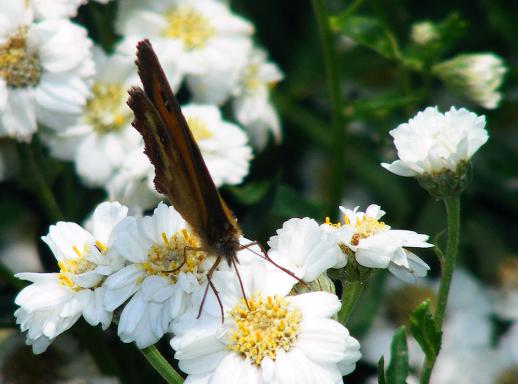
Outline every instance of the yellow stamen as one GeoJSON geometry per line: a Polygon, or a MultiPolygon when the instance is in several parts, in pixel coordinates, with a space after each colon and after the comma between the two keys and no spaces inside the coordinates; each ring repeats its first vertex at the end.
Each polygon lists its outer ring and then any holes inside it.
{"type": "Polygon", "coordinates": [[[42,69],[38,57],[28,52],[26,38],[27,32],[27,28],[20,28],[17,32],[10,36],[4,44],[0,45],[0,75],[5,81],[8,87],[17,88],[31,87],[37,85],[41,79],[42,69]]]}
{"type": "Polygon", "coordinates": [[[199,49],[205,47],[208,42],[215,34],[215,29],[204,15],[195,9],[188,7],[180,7],[176,8],[173,8],[166,12],[164,16],[167,22],[167,26],[162,33],[166,37],[178,39],[182,41],[186,50],[190,50],[199,49]]]}

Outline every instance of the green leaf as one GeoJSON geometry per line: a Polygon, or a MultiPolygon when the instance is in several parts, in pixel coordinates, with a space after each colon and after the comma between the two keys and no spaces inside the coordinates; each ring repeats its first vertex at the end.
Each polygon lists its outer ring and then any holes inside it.
{"type": "Polygon", "coordinates": [[[377,367],[377,372],[378,384],[386,384],[385,374],[384,369],[384,358],[383,356],[379,359],[377,367]]]}
{"type": "Polygon", "coordinates": [[[323,211],[322,207],[316,205],[306,199],[289,186],[287,185],[281,184],[277,187],[276,191],[274,203],[272,210],[279,217],[284,219],[296,217],[304,217],[306,216],[318,219],[323,218],[323,211]]]}
{"type": "Polygon", "coordinates": [[[397,329],[393,337],[391,345],[391,359],[387,369],[387,384],[405,384],[409,372],[407,343],[406,336],[406,330],[405,326],[402,326],[397,329]]]}
{"type": "Polygon", "coordinates": [[[429,358],[435,357],[439,352],[441,345],[441,340],[442,332],[437,327],[430,310],[430,301],[426,300],[417,307],[410,315],[409,319],[411,332],[425,354],[429,358]]]}
{"type": "Polygon", "coordinates": [[[239,187],[229,187],[228,190],[232,193],[233,197],[237,200],[242,204],[247,205],[253,205],[257,203],[264,198],[272,186],[272,181],[255,181],[239,187]]]}
{"type": "Polygon", "coordinates": [[[349,37],[359,44],[363,45],[375,51],[382,56],[390,60],[400,59],[399,51],[396,44],[392,36],[384,25],[375,18],[363,16],[350,16],[346,14],[330,18],[330,25],[332,30],[345,35],[349,37]]]}
{"type": "Polygon", "coordinates": [[[381,118],[385,118],[392,110],[414,104],[419,102],[420,98],[418,95],[401,96],[401,94],[393,92],[384,92],[384,93],[367,98],[355,101],[347,111],[347,115],[355,119],[368,118],[375,116],[381,118]]]}

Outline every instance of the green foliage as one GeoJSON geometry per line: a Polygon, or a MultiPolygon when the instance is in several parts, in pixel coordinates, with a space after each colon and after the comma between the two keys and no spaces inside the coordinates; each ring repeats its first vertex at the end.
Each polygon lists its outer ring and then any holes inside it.
{"type": "Polygon", "coordinates": [[[407,343],[406,336],[406,326],[402,326],[397,329],[393,337],[391,345],[391,359],[386,371],[386,384],[405,384],[409,372],[407,343]]]}
{"type": "Polygon", "coordinates": [[[378,384],[386,384],[385,372],[384,363],[384,356],[383,356],[379,359],[377,367],[377,372],[378,384]]]}
{"type": "Polygon", "coordinates": [[[430,301],[426,300],[417,307],[410,315],[409,323],[412,334],[421,347],[423,351],[428,358],[433,359],[439,352],[441,345],[441,337],[442,333],[440,329],[438,329],[430,310],[430,301]]]}

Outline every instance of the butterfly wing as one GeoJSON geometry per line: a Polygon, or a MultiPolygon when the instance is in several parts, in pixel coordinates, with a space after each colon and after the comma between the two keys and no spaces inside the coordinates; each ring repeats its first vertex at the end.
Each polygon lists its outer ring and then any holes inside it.
{"type": "Polygon", "coordinates": [[[157,190],[167,196],[173,205],[205,243],[204,245],[213,248],[218,239],[228,238],[230,233],[239,233],[235,219],[220,196],[215,186],[201,154],[158,60],[148,39],[137,44],[137,67],[145,90],[135,87],[131,89],[128,104],[135,114],[134,127],[142,134],[145,144],[145,150],[155,169],[155,186],[157,190]]]}

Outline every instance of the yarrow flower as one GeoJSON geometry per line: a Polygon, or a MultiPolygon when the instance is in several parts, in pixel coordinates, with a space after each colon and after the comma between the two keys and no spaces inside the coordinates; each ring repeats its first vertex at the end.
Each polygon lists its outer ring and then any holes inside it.
{"type": "Polygon", "coordinates": [[[386,268],[397,277],[403,280],[413,282],[418,277],[424,277],[429,269],[427,264],[406,248],[410,247],[425,248],[434,246],[427,242],[429,236],[406,230],[395,230],[383,222],[379,220],[385,213],[379,206],[374,204],[367,207],[365,212],[358,211],[358,206],[353,210],[340,207],[343,216],[343,223],[334,224],[327,222],[327,230],[333,231],[340,247],[349,260],[355,261],[358,265],[369,268],[386,268]]]}
{"type": "Polygon", "coordinates": [[[413,42],[418,45],[424,46],[434,42],[439,38],[439,34],[436,27],[433,22],[427,21],[422,21],[420,22],[414,23],[411,27],[410,37],[413,42]]]}
{"type": "MultiPolygon", "coordinates": [[[[200,249],[200,241],[173,207],[160,203],[152,216],[140,217],[129,217],[119,225],[125,229],[119,232],[113,246],[128,263],[125,267],[108,277],[104,285],[105,290],[104,303],[108,310],[113,311],[129,299],[121,313],[118,329],[119,336],[123,342],[135,342],[140,349],[155,343],[167,332],[172,321],[185,312],[189,307],[190,297],[206,282],[206,274],[215,262],[215,257],[200,249]]],[[[249,251],[245,250],[239,253],[241,257],[249,251]]],[[[221,267],[225,268],[225,263],[220,263],[221,267]]]]}
{"type": "Polygon", "coordinates": [[[462,108],[457,110],[454,106],[447,112],[443,114],[436,108],[428,107],[406,123],[401,124],[390,132],[397,150],[399,159],[390,164],[382,163],[383,167],[400,176],[417,177],[421,184],[434,195],[458,193],[464,188],[468,180],[469,160],[474,154],[488,139],[488,134],[485,128],[485,116],[479,116],[462,108]]]}
{"type": "MultiPolygon", "coordinates": [[[[196,311],[187,312],[172,327],[175,337],[170,341],[180,368],[189,375],[186,383],[267,383],[284,384],[296,382],[314,382],[334,384],[342,381],[342,376],[354,371],[356,361],[360,358],[359,343],[350,336],[346,328],[331,318],[340,309],[340,303],[336,296],[326,292],[314,292],[293,296],[286,296],[296,280],[287,274],[274,280],[263,279],[268,273],[263,263],[240,268],[241,279],[246,296],[246,301],[233,271],[218,271],[213,276],[213,282],[219,293],[219,297],[224,309],[224,320],[223,325],[217,298],[212,292],[208,296],[200,319],[196,320],[196,311]],[[287,284],[281,279],[289,279],[292,284],[287,284]]],[[[201,302],[197,299],[195,307],[201,302]]]]}
{"type": "MultiPolygon", "coordinates": [[[[214,183],[218,187],[224,184],[231,185],[240,184],[249,171],[249,163],[252,157],[252,152],[248,144],[246,134],[236,125],[223,120],[220,111],[217,107],[209,105],[191,104],[182,107],[182,112],[186,118],[192,133],[201,151],[214,183]]],[[[154,170],[143,150],[143,144],[127,155],[121,168],[107,186],[111,200],[117,200],[123,202],[135,210],[148,208],[156,203],[160,197],[155,190],[153,181],[154,177],[154,170]]]]}
{"type": "Polygon", "coordinates": [[[60,273],[18,273],[16,277],[33,283],[23,289],[15,299],[15,303],[21,307],[14,313],[22,331],[28,331],[27,344],[32,345],[33,352],[37,354],[45,351],[54,338],[71,327],[82,315],[90,325],[102,324],[103,329],[108,328],[113,314],[104,308],[103,303],[104,290],[102,284],[106,277],[122,266],[122,260],[111,247],[114,235],[114,228],[127,215],[127,208],[117,203],[103,203],[95,209],[91,223],[91,232],[72,222],[60,222],[50,227],[49,234],[42,238],[50,248],[60,267],[60,273]]]}
{"type": "Polygon", "coordinates": [[[487,109],[494,109],[498,107],[502,98],[502,94],[498,90],[502,83],[507,69],[501,57],[491,53],[485,54],[462,54],[444,62],[435,65],[432,70],[434,74],[438,76],[453,91],[463,96],[477,104],[487,109]]]}
{"type": "Polygon", "coordinates": [[[95,71],[91,55],[91,42],[87,37],[87,33],[85,29],[64,19],[48,20],[33,22],[33,11],[26,6],[24,0],[0,3],[0,136],[6,136],[28,141],[37,129],[36,121],[57,129],[61,128],[64,123],[80,113],[89,93],[89,80],[95,71]]]}
{"type": "Polygon", "coordinates": [[[134,42],[145,37],[151,40],[174,90],[178,88],[184,76],[199,80],[213,73],[222,74],[225,78],[235,80],[228,82],[224,93],[231,92],[237,80],[237,75],[251,47],[249,36],[254,32],[253,26],[246,20],[232,13],[225,2],[210,0],[182,0],[160,1],[153,0],[145,3],[135,2],[120,9],[116,25],[119,33],[125,37],[118,50],[125,51],[132,57],[134,53],[134,42]]]}
{"type": "Polygon", "coordinates": [[[131,125],[134,116],[126,103],[127,97],[127,90],[136,80],[136,72],[134,68],[134,63],[125,56],[115,54],[109,57],[97,46],[94,50],[94,57],[97,70],[91,89],[91,93],[81,115],[74,123],[59,130],[43,136],[54,156],[66,160],[74,160],[76,171],[86,185],[93,186],[106,186],[127,160],[128,153],[138,150],[143,151],[142,138],[131,125]]]}

